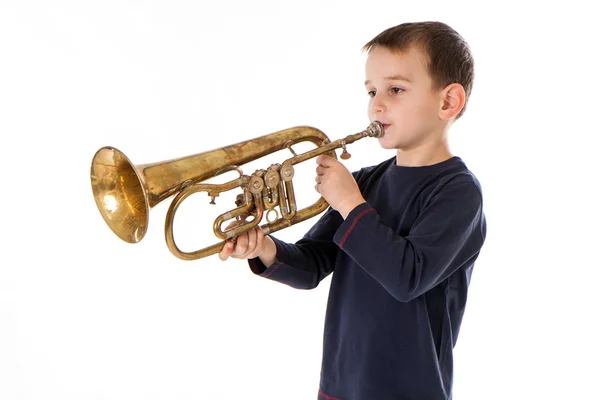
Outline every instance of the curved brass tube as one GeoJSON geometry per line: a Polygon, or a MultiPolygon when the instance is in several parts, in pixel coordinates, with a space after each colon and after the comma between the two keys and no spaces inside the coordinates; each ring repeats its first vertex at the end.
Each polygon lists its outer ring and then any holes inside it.
{"type": "Polygon", "coordinates": [[[384,133],[382,125],[374,121],[363,131],[332,142],[318,129],[306,126],[294,127],[218,149],[186,157],[151,164],[135,165],[120,151],[110,146],[99,149],[94,156],[90,172],[93,194],[100,213],[109,227],[119,237],[128,243],[137,243],[145,236],[149,219],[149,210],[168,197],[175,196],[168,210],[165,222],[165,239],[172,254],[183,260],[199,259],[219,252],[227,241],[259,225],[266,210],[271,212],[278,204],[282,217],[260,226],[266,235],[310,218],[324,211],[329,205],[322,197],[309,207],[297,211],[292,179],[294,165],[325,153],[336,158],[335,149],[342,148],[344,152],[340,158],[347,159],[346,145],[365,137],[381,137],[384,133]],[[174,244],[173,221],[179,205],[192,194],[204,191],[214,200],[220,193],[240,187],[243,191],[244,202],[236,208],[217,217],[213,226],[214,234],[222,241],[197,251],[183,252],[174,244]],[[294,156],[281,163],[273,165],[266,171],[261,169],[251,176],[243,176],[239,166],[269,154],[288,148],[294,156]],[[207,184],[202,182],[230,170],[237,170],[241,177],[223,184],[207,184]],[[317,148],[298,155],[290,146],[304,141],[311,141],[317,148]],[[235,218],[240,223],[224,232],[221,227],[222,223],[235,218]],[[250,222],[244,220],[249,216],[254,217],[250,222]]]}

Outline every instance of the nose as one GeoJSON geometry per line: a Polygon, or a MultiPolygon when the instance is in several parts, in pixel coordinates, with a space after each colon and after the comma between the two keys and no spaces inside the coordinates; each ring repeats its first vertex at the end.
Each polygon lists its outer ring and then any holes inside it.
{"type": "Polygon", "coordinates": [[[384,112],[386,108],[386,106],[382,96],[378,94],[375,94],[371,99],[370,107],[372,112],[379,114],[384,112]]]}

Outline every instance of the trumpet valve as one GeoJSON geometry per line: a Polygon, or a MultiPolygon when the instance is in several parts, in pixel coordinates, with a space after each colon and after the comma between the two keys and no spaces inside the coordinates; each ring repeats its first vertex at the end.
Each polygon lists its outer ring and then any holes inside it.
{"type": "Polygon", "coordinates": [[[260,194],[262,191],[264,187],[264,181],[262,177],[255,175],[253,175],[250,180],[249,185],[249,189],[251,193],[256,194],[260,194]]]}
{"type": "Polygon", "coordinates": [[[294,170],[292,166],[288,164],[284,164],[281,168],[280,170],[280,174],[282,181],[286,182],[292,180],[294,175],[294,170]]]}
{"type": "Polygon", "coordinates": [[[280,176],[277,170],[275,169],[269,169],[266,173],[264,179],[265,183],[269,188],[273,189],[277,188],[277,187],[280,182],[280,176]]]}

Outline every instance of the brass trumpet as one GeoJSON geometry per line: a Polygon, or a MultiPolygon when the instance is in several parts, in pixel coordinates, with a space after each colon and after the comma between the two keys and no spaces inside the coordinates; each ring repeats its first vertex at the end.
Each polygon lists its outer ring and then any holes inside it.
{"type": "Polygon", "coordinates": [[[176,159],[150,164],[134,165],[120,150],[109,146],[100,148],[93,157],[90,176],[93,194],[98,208],[103,218],[113,232],[124,241],[134,243],[140,242],[146,233],[149,221],[149,210],[165,199],[175,196],[168,210],[165,222],[165,239],[172,254],[183,260],[199,259],[220,252],[226,241],[234,239],[240,234],[258,226],[265,215],[273,211],[278,215],[276,219],[260,226],[266,235],[310,218],[324,211],[329,205],[322,197],[309,207],[297,210],[293,185],[294,165],[322,154],[328,154],[336,158],[335,149],[343,148],[340,158],[345,159],[350,157],[346,150],[347,145],[365,137],[381,137],[385,133],[380,122],[373,122],[365,130],[333,142],[320,130],[306,126],[294,127],[214,150],[176,159]],[[207,192],[212,204],[219,194],[241,187],[242,193],[237,195],[236,208],[217,217],[213,226],[214,234],[222,241],[211,246],[191,252],[182,252],[174,242],[173,222],[178,206],[189,196],[198,192],[207,192]],[[266,169],[261,169],[248,176],[243,174],[239,166],[287,147],[293,156],[279,164],[274,164],[266,169]],[[209,184],[201,182],[229,171],[238,171],[239,177],[223,184],[209,184]],[[292,145],[307,141],[314,143],[317,148],[298,155],[293,149],[292,145]],[[238,220],[234,227],[223,230],[222,225],[229,220],[238,220]]]}

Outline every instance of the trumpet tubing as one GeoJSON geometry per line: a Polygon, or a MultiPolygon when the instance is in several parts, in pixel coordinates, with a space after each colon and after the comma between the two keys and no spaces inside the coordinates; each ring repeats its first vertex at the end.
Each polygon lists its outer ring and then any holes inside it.
{"type": "Polygon", "coordinates": [[[165,223],[165,240],[172,254],[183,260],[199,259],[219,252],[227,240],[232,240],[240,234],[259,225],[265,215],[276,214],[277,218],[260,226],[267,235],[312,217],[324,211],[329,206],[322,197],[312,205],[297,211],[293,185],[294,165],[322,154],[328,154],[336,158],[335,149],[343,148],[342,159],[349,158],[345,146],[364,137],[381,137],[384,133],[382,125],[373,121],[366,130],[333,142],[320,130],[306,126],[293,127],[210,151],[170,160],[149,164],[134,165],[120,150],[110,146],[100,148],[93,157],[90,172],[92,191],[99,211],[109,228],[120,238],[129,243],[136,243],[142,240],[148,230],[150,209],[166,199],[175,196],[167,212],[165,223]],[[194,252],[182,252],[174,242],[173,221],[179,205],[191,194],[204,191],[214,201],[218,194],[239,188],[243,192],[238,194],[235,209],[217,216],[212,229],[220,242],[194,252]],[[282,162],[256,171],[250,175],[244,175],[240,167],[247,163],[286,148],[292,153],[292,157],[282,162]],[[203,181],[230,171],[237,171],[241,176],[223,184],[208,184],[203,181]],[[315,149],[299,154],[293,150],[292,145],[307,141],[316,145],[315,149]],[[223,231],[222,225],[229,220],[237,221],[236,226],[223,231]],[[246,221],[252,215],[252,221],[246,221]]]}

